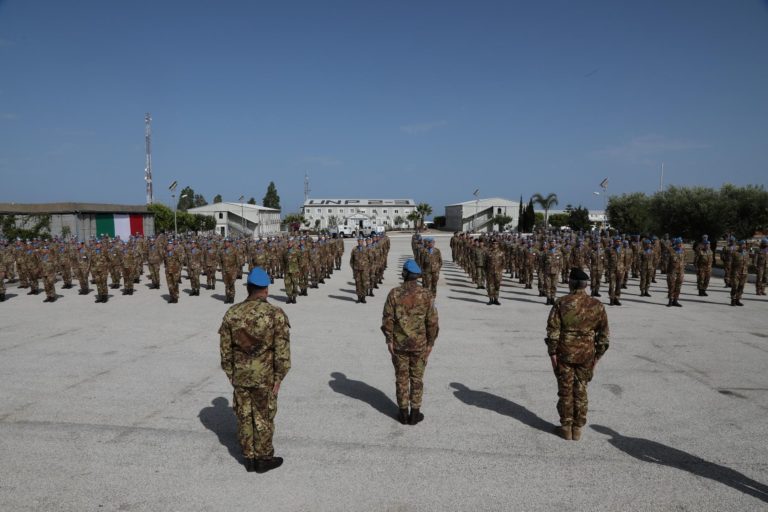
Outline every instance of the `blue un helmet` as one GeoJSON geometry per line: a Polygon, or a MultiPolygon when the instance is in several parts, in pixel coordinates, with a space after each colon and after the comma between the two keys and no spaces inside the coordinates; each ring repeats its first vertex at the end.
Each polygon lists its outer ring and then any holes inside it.
{"type": "Polygon", "coordinates": [[[408,259],[404,264],[403,271],[406,272],[417,275],[419,275],[423,272],[414,259],[408,259]]]}

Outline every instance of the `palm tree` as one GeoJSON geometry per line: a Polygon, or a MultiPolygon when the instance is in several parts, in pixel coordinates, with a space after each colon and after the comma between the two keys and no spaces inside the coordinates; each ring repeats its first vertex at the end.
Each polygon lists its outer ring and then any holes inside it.
{"type": "Polygon", "coordinates": [[[418,222],[420,218],[420,214],[416,211],[412,211],[407,215],[406,219],[409,221],[414,223],[414,227],[417,231],[418,229],[418,222]]]}
{"type": "Polygon", "coordinates": [[[541,193],[537,193],[532,196],[532,200],[539,205],[545,210],[544,223],[546,228],[548,225],[548,211],[554,206],[558,204],[558,199],[556,193],[550,193],[545,197],[540,194],[541,193]]]}
{"type": "Polygon", "coordinates": [[[425,217],[431,215],[433,211],[431,206],[426,203],[419,203],[416,208],[416,213],[418,214],[420,227],[423,228],[424,224],[425,217]]]}

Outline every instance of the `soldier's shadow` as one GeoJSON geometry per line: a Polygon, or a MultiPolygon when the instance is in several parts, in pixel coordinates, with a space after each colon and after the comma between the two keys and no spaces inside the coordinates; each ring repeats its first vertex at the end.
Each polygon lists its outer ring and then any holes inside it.
{"type": "Polygon", "coordinates": [[[364,402],[368,404],[379,412],[393,419],[397,419],[399,410],[397,405],[382,391],[361,381],[348,379],[345,374],[338,372],[331,373],[332,380],[328,383],[332,390],[338,393],[364,402]]]}
{"type": "Polygon", "coordinates": [[[768,504],[768,485],[754,480],[739,472],[724,466],[710,462],[688,453],[657,442],[642,438],[626,437],[607,427],[600,425],[591,425],[591,428],[600,433],[612,437],[607,442],[637,460],[675,468],[700,477],[706,478],[719,482],[745,494],[752,496],[768,504]]]}
{"type": "Polygon", "coordinates": [[[477,407],[493,411],[499,414],[511,417],[532,428],[555,435],[556,426],[540,417],[526,408],[512,401],[490,393],[482,391],[473,390],[460,383],[453,382],[449,385],[455,389],[454,396],[466,404],[477,407]]]}
{"type": "Polygon", "coordinates": [[[240,463],[244,465],[245,460],[242,454],[237,435],[237,419],[227,399],[223,397],[217,397],[212,402],[212,406],[206,407],[201,410],[198,416],[203,426],[215,434],[222,445],[226,447],[230,455],[240,463]]]}

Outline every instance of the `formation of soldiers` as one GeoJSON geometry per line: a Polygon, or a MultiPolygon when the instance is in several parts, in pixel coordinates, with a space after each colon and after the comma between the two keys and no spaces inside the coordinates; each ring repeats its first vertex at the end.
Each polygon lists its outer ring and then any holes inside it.
{"type": "MultiPolygon", "coordinates": [[[[601,284],[608,284],[609,305],[621,306],[621,290],[627,289],[629,277],[639,279],[640,296],[650,297],[649,286],[657,281],[657,273],[666,274],[668,307],[680,307],[680,293],[687,261],[696,267],[697,285],[700,296],[706,296],[715,258],[707,235],[694,245],[692,258],[680,238],[650,236],[610,235],[606,232],[587,235],[538,233],[527,237],[516,234],[484,234],[477,237],[467,233],[455,233],[450,242],[453,261],[464,269],[478,288],[486,288],[490,304],[499,304],[498,291],[504,272],[528,289],[533,289],[534,275],[540,297],[546,297],[546,305],[553,305],[557,294],[558,284],[568,284],[567,276],[573,267],[589,272],[591,296],[600,297],[601,284]]],[[[768,239],[762,239],[757,247],[750,248],[746,241],[737,241],[731,237],[721,253],[725,286],[731,288],[731,306],[740,306],[750,266],[754,266],[756,273],[756,295],[765,295],[766,265],[768,258],[768,239]]]]}
{"type": "Polygon", "coordinates": [[[128,240],[103,237],[86,242],[70,239],[0,241],[0,302],[6,299],[5,282],[19,283],[18,288],[29,289],[28,295],[39,295],[41,281],[46,295],[44,302],[55,302],[59,297],[56,293],[56,283],[61,280],[63,289],[73,288],[76,280],[81,295],[89,295],[92,283],[96,288],[96,303],[106,303],[109,298],[108,289],[122,289],[122,295],[132,295],[146,270],[151,289],[160,289],[162,268],[169,294],[168,303],[178,303],[180,285],[184,270],[191,286],[190,296],[199,296],[203,276],[207,290],[215,289],[217,272],[221,272],[225,288],[225,303],[234,303],[236,280],[241,279],[244,267],[250,270],[258,266],[266,269],[273,282],[276,277],[284,279],[289,303],[296,303],[296,295],[308,295],[308,288],[316,288],[340,268],[344,249],[343,240],[321,236],[283,237],[230,239],[219,236],[184,236],[173,239],[162,234],[156,237],[131,236],[128,240]]]}
{"type": "Polygon", "coordinates": [[[376,235],[369,238],[358,238],[356,247],[351,251],[350,260],[350,266],[353,272],[357,297],[357,303],[366,303],[366,297],[374,297],[374,291],[383,281],[384,272],[387,267],[387,259],[390,248],[390,239],[385,235],[376,235]]]}

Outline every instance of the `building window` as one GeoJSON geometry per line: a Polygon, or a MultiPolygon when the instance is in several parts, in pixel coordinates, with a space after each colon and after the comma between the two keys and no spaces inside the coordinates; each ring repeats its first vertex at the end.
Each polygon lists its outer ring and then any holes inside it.
{"type": "Polygon", "coordinates": [[[394,214],[398,214],[399,212],[399,210],[395,209],[394,212],[394,214]]]}
{"type": "Polygon", "coordinates": [[[383,212],[383,214],[387,214],[388,212],[388,210],[384,209],[383,212]]]}
{"type": "Polygon", "coordinates": [[[223,219],[223,213],[221,212],[219,212],[219,219],[223,219]]]}
{"type": "Polygon", "coordinates": [[[321,213],[321,209],[319,207],[317,210],[316,208],[316,213],[320,214],[321,213]]]}
{"type": "Polygon", "coordinates": [[[333,210],[329,208],[327,211],[327,213],[331,214],[332,212],[333,214],[333,210]]]}
{"type": "Polygon", "coordinates": [[[497,214],[500,215],[502,214],[502,208],[497,208],[497,214]]]}
{"type": "Polygon", "coordinates": [[[344,213],[344,209],[340,209],[338,210],[340,214],[343,214],[344,213]]]}

